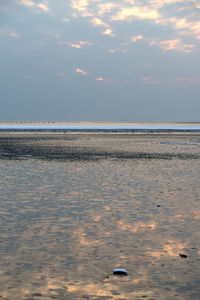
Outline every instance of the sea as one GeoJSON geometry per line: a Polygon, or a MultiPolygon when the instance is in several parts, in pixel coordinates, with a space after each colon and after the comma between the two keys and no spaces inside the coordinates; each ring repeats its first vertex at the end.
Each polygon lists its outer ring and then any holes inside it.
{"type": "Polygon", "coordinates": [[[107,124],[102,128],[75,128],[44,128],[11,128],[9,123],[6,128],[1,128],[0,137],[0,299],[7,300],[87,299],[91,300],[116,299],[114,300],[155,299],[164,300],[200,299],[200,131],[197,125],[160,125],[153,128],[143,124],[136,128],[119,128],[113,125],[107,130],[107,124]],[[127,276],[112,274],[115,268],[123,268],[128,272],[127,276]],[[182,126],[179,130],[168,126],[182,126]]]}

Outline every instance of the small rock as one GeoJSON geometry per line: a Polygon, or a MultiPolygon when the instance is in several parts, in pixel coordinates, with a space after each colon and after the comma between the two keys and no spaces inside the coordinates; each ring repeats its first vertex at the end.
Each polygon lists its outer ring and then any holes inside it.
{"type": "Polygon", "coordinates": [[[179,253],[181,254],[178,255],[182,258],[187,258],[187,255],[179,253]]]}
{"type": "Polygon", "coordinates": [[[118,269],[114,269],[113,272],[114,276],[115,275],[127,276],[128,274],[128,273],[125,269],[119,268],[118,269]]]}
{"type": "Polygon", "coordinates": [[[158,207],[160,207],[159,203],[157,206],[158,207]]]}

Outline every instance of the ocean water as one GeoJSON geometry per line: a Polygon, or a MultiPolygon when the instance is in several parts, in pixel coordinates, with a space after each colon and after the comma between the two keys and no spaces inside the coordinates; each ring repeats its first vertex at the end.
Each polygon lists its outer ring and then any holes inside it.
{"type": "Polygon", "coordinates": [[[21,122],[22,123],[4,123],[0,122],[0,131],[60,131],[77,131],[82,132],[86,131],[93,132],[98,131],[109,132],[118,131],[116,132],[125,131],[123,132],[132,131],[132,132],[137,131],[193,131],[200,132],[200,123],[130,123],[132,122],[112,123],[100,122],[98,123],[94,122],[56,123],[28,123],[30,122],[25,123],[21,122]]]}
{"type": "Polygon", "coordinates": [[[93,300],[112,299],[120,300],[149,299],[200,299],[200,137],[200,133],[164,134],[100,134],[0,133],[0,293],[0,299],[8,300],[31,299],[89,299],[93,300]],[[128,271],[128,277],[113,276],[112,270],[119,267],[124,268],[128,271]]]}

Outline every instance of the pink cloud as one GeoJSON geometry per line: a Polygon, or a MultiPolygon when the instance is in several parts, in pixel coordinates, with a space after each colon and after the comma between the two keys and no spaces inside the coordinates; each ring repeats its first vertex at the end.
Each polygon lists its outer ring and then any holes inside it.
{"type": "Polygon", "coordinates": [[[161,48],[165,51],[169,51],[173,50],[186,53],[191,53],[193,48],[196,46],[193,44],[184,44],[181,39],[177,38],[179,39],[168,40],[159,42],[155,41],[152,41],[151,40],[150,45],[155,45],[161,48]]]}
{"type": "Polygon", "coordinates": [[[104,78],[100,76],[99,77],[95,79],[98,81],[102,81],[109,82],[109,79],[104,78]]]}
{"type": "Polygon", "coordinates": [[[35,4],[33,1],[29,0],[21,0],[21,4],[27,6],[33,7],[35,4]]]}
{"type": "Polygon", "coordinates": [[[86,72],[79,68],[75,68],[77,69],[75,70],[77,73],[81,73],[83,75],[87,75],[87,72],[86,72]]]}

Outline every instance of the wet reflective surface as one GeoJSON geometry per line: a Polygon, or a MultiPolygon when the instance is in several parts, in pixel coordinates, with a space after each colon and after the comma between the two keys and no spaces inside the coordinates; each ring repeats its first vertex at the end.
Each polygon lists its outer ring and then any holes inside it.
{"type": "Polygon", "coordinates": [[[139,134],[5,134],[1,133],[0,138],[0,249],[0,299],[121,299],[200,299],[200,182],[200,134],[149,135],[139,134]],[[112,272],[114,268],[124,268],[129,272],[127,277],[114,276],[112,272]]]}

